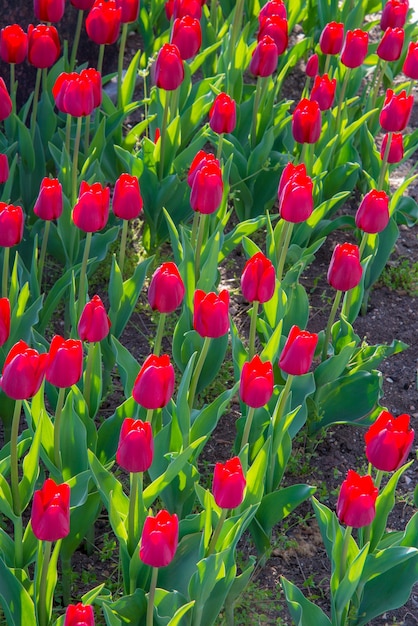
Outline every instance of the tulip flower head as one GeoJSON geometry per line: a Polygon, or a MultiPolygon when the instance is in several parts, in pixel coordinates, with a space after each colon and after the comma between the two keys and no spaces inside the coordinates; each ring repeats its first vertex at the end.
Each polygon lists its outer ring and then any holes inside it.
{"type": "Polygon", "coordinates": [[[101,341],[109,334],[111,323],[101,299],[97,294],[90,301],[86,303],[80,317],[77,328],[80,339],[91,343],[101,341]]]}
{"type": "Polygon", "coordinates": [[[11,113],[13,108],[12,101],[9,94],[3,78],[0,77],[0,121],[2,121],[8,117],[11,113]]]}
{"type": "Polygon", "coordinates": [[[387,132],[399,132],[405,129],[409,121],[414,101],[413,95],[407,96],[406,90],[402,90],[397,96],[392,89],[388,89],[386,95],[379,119],[381,127],[387,132]]]}
{"type": "Polygon", "coordinates": [[[48,478],[40,490],[35,491],[32,506],[31,519],[33,534],[40,540],[53,542],[62,539],[68,535],[70,531],[70,488],[68,484],[64,483],[60,485],[56,484],[53,479],[48,478]]]}
{"type": "Polygon", "coordinates": [[[243,501],[246,482],[239,457],[235,457],[223,463],[216,463],[215,465],[212,489],[213,495],[217,506],[224,509],[233,509],[239,506],[243,501]]]}
{"type": "Polygon", "coordinates": [[[380,25],[381,30],[385,31],[388,27],[395,28],[402,28],[405,24],[409,7],[409,0],[387,0],[384,6],[381,18],[380,25]]]}
{"type": "Polygon", "coordinates": [[[193,326],[197,333],[202,337],[218,338],[226,334],[229,330],[229,292],[223,289],[218,295],[213,292],[207,293],[197,288],[194,295],[194,303],[193,326]]]}
{"type": "Polygon", "coordinates": [[[324,74],[323,76],[316,75],[314,83],[311,92],[310,99],[317,102],[321,111],[329,110],[333,105],[336,87],[336,79],[329,79],[328,75],[324,74]]]}
{"type": "Polygon", "coordinates": [[[118,8],[121,8],[121,23],[124,24],[133,23],[138,19],[139,11],[140,0],[116,0],[118,8]]]}
{"type": "Polygon", "coordinates": [[[212,163],[216,164],[219,169],[219,175],[222,176],[219,160],[215,156],[214,154],[205,152],[204,150],[200,150],[196,155],[193,160],[189,169],[187,180],[187,184],[192,187],[195,176],[200,169],[205,165],[212,163]]]}
{"type": "Polygon", "coordinates": [[[270,361],[262,362],[259,356],[255,355],[251,361],[244,363],[241,373],[239,394],[242,402],[253,408],[258,408],[264,406],[270,399],[273,393],[274,381],[273,368],[270,361]]]}
{"type": "Polygon", "coordinates": [[[355,68],[361,66],[363,63],[368,51],[368,33],[360,29],[356,29],[351,31],[347,31],[341,54],[341,61],[347,68],[355,68]]]}
{"type": "Polygon", "coordinates": [[[304,98],[299,102],[294,111],[292,117],[292,132],[294,140],[299,143],[316,143],[320,137],[321,131],[321,112],[318,103],[304,98]]]}
{"type": "Polygon", "coordinates": [[[128,472],[143,472],[149,469],[152,463],[154,451],[154,444],[151,423],[129,418],[125,418],[122,424],[116,456],[116,462],[124,469],[128,472]]]}
{"type": "Polygon", "coordinates": [[[182,60],[187,60],[193,58],[200,49],[202,41],[202,36],[200,23],[198,19],[188,16],[180,18],[176,18],[173,24],[172,30],[171,43],[177,46],[182,60]]]}
{"type": "Polygon", "coordinates": [[[66,610],[64,622],[64,626],[94,626],[95,624],[94,613],[93,606],[89,605],[85,605],[80,603],[73,605],[68,605],[66,610]]]}
{"type": "Polygon", "coordinates": [[[160,510],[155,517],[149,516],[145,519],[142,535],[139,555],[142,562],[152,567],[166,567],[173,559],[177,549],[179,528],[177,514],[171,514],[165,510],[160,510]]]}
{"type": "Polygon", "coordinates": [[[370,475],[361,476],[353,470],[349,470],[346,478],[343,482],[341,486],[337,502],[337,515],[340,522],[349,526],[356,528],[367,526],[372,522],[375,516],[375,505],[378,494],[378,489],[376,488],[370,475]]]}
{"type": "Polygon", "coordinates": [[[344,40],[344,23],[331,22],[326,24],[321,34],[319,42],[320,48],[322,53],[328,55],[336,55],[341,52],[344,40]]]}
{"type": "Polygon", "coordinates": [[[319,65],[319,59],[317,54],[315,53],[315,54],[311,55],[308,60],[306,64],[305,72],[308,77],[313,78],[318,75],[319,65]]]}
{"type": "Polygon", "coordinates": [[[311,367],[319,336],[315,333],[311,333],[305,330],[301,330],[297,325],[293,325],[290,330],[279,360],[279,367],[285,372],[290,375],[303,375],[309,372],[311,367]]]}
{"type": "Polygon", "coordinates": [[[122,173],[116,181],[113,195],[112,208],[115,215],[122,219],[129,220],[137,218],[141,213],[143,206],[143,202],[140,190],[138,178],[127,173],[122,173]]]}
{"type": "Polygon", "coordinates": [[[28,59],[29,63],[39,69],[43,69],[51,67],[57,60],[60,54],[60,43],[57,29],[53,26],[41,24],[37,26],[29,25],[28,30],[28,59]]]}
{"type": "Polygon", "coordinates": [[[52,89],[53,94],[57,108],[64,113],[77,117],[88,116],[93,112],[94,108],[100,105],[101,101],[101,74],[96,70],[92,68],[83,70],[80,74],[74,72],[70,73],[63,72],[57,78],[52,89]]]}
{"type": "Polygon", "coordinates": [[[109,212],[110,192],[109,187],[104,187],[99,183],[94,183],[90,186],[84,179],[81,183],[78,201],[75,205],[73,211],[73,220],[76,226],[85,232],[95,232],[102,229],[107,224],[109,212]]]}
{"type": "Polygon", "coordinates": [[[0,300],[0,347],[3,346],[8,339],[10,334],[11,311],[10,302],[7,297],[2,297],[0,300]]]}
{"type": "Polygon", "coordinates": [[[173,91],[179,87],[184,78],[184,70],[183,61],[181,57],[179,49],[176,45],[167,43],[163,45],[158,54],[155,66],[155,82],[158,87],[168,91],[173,91]]]}
{"type": "Polygon", "coordinates": [[[288,47],[288,24],[287,19],[277,15],[272,15],[267,17],[259,18],[259,30],[257,36],[257,41],[261,40],[266,36],[272,38],[277,48],[278,55],[282,55],[288,47]]]}
{"type": "Polygon", "coordinates": [[[221,170],[217,162],[211,161],[197,168],[193,175],[193,181],[191,190],[190,201],[191,206],[194,211],[204,214],[211,214],[218,210],[221,203],[223,195],[223,183],[221,170]]]}
{"type": "Polygon", "coordinates": [[[165,2],[165,12],[168,20],[182,18],[186,16],[189,16],[198,20],[200,20],[202,16],[202,5],[205,3],[200,0],[169,0],[165,2]]]}
{"type": "Polygon", "coordinates": [[[302,168],[296,169],[282,189],[278,197],[279,201],[279,211],[280,215],[285,221],[293,223],[299,223],[307,220],[312,213],[314,207],[313,196],[313,182],[311,178],[305,174],[302,168]]]}
{"type": "Polygon", "coordinates": [[[362,267],[360,263],[359,250],[358,245],[347,243],[343,243],[335,246],[330,263],[327,275],[327,280],[331,286],[340,291],[347,291],[358,285],[362,276],[362,267]]]}
{"type": "Polygon", "coordinates": [[[389,222],[389,198],[384,191],[370,190],[364,197],[357,211],[355,218],[356,226],[366,233],[373,234],[380,232],[385,229],[389,222]]]}
{"type": "Polygon", "coordinates": [[[90,39],[95,43],[99,45],[107,44],[108,45],[115,43],[119,36],[122,13],[121,7],[117,5],[116,0],[95,0],[86,18],[85,24],[87,33],[90,39]]]}
{"type": "Polygon", "coordinates": [[[65,6],[65,0],[34,0],[34,12],[37,20],[45,22],[57,22],[61,20],[64,14],[65,6]]]}
{"type": "Polygon", "coordinates": [[[27,33],[17,24],[12,24],[1,29],[0,34],[0,58],[7,63],[20,64],[27,58],[28,40],[27,33]]]}
{"type": "Polygon", "coordinates": [[[76,9],[85,11],[91,9],[94,3],[94,0],[70,0],[71,5],[75,7],[76,9]]]}
{"type": "MultiPolygon", "coordinates": [[[[403,136],[401,133],[392,133],[391,141],[387,157],[387,162],[391,164],[396,163],[402,161],[404,157],[404,153],[403,136]]],[[[388,138],[388,134],[385,134],[382,143],[380,153],[380,157],[383,161],[387,146],[388,138]]]]}
{"type": "Polygon", "coordinates": [[[259,21],[266,17],[270,17],[276,15],[283,18],[283,19],[287,19],[287,14],[286,7],[283,0],[269,0],[260,10],[259,17],[259,21]]]}
{"type": "Polygon", "coordinates": [[[61,216],[63,209],[63,199],[62,186],[58,179],[53,179],[46,177],[41,182],[40,190],[33,209],[35,214],[41,219],[48,221],[57,219],[61,216]]]}
{"type": "Polygon", "coordinates": [[[5,154],[0,153],[0,184],[4,183],[8,180],[9,176],[9,164],[7,155],[5,154]]]}
{"type": "Polygon", "coordinates": [[[152,277],[148,291],[148,300],[150,305],[153,310],[157,310],[161,313],[170,313],[179,307],[183,300],[185,292],[184,284],[177,267],[174,262],[166,262],[156,269],[152,277]]]}
{"type": "Polygon", "coordinates": [[[219,134],[224,133],[232,133],[236,125],[236,103],[228,94],[221,92],[215,99],[214,103],[213,103],[209,113],[209,123],[210,127],[214,132],[219,134]]]}
{"type": "Polygon", "coordinates": [[[83,352],[81,340],[66,339],[56,334],[52,339],[49,351],[45,376],[48,382],[55,386],[62,388],[70,387],[78,382],[82,376],[83,368],[83,352]]]}
{"type": "Polygon", "coordinates": [[[290,161],[284,168],[281,175],[278,188],[278,200],[280,204],[282,194],[284,189],[284,188],[291,178],[292,178],[297,174],[301,174],[305,176],[307,175],[306,167],[304,163],[302,163],[296,166],[290,161]]]}
{"type": "Polygon", "coordinates": [[[175,375],[173,366],[168,355],[157,356],[153,354],[148,356],[142,366],[134,383],[132,394],[135,401],[139,404],[147,409],[155,409],[162,408],[167,405],[171,398],[174,390],[175,375]]]}
{"type": "Polygon", "coordinates": [[[258,252],[247,261],[244,267],[241,277],[241,288],[244,298],[249,302],[257,301],[263,303],[268,301],[273,297],[275,289],[275,270],[272,263],[262,252],[258,252]]]}
{"type": "Polygon", "coordinates": [[[0,202],[0,247],[12,247],[20,243],[22,239],[24,227],[24,215],[21,207],[10,204],[4,202],[0,202]]]}
{"type": "Polygon", "coordinates": [[[404,63],[403,68],[403,73],[409,78],[414,80],[418,80],[418,42],[410,42],[407,53],[404,63]]]}
{"type": "Polygon", "coordinates": [[[253,53],[249,68],[250,72],[255,76],[266,77],[272,75],[277,68],[279,54],[277,47],[273,39],[268,35],[264,35],[259,41],[253,53]]]}
{"type": "Polygon", "coordinates": [[[382,411],[376,420],[369,428],[364,436],[366,445],[366,455],[369,462],[377,469],[383,471],[395,471],[401,467],[406,461],[413,444],[415,431],[410,427],[410,415],[404,414],[395,417],[387,411],[382,411]]]}
{"type": "Polygon", "coordinates": [[[22,400],[31,398],[36,394],[42,383],[45,373],[48,358],[48,354],[39,354],[36,350],[31,349],[22,339],[12,347],[7,356],[4,363],[2,375],[0,379],[0,386],[6,395],[16,400],[22,400]]]}
{"type": "Polygon", "coordinates": [[[380,58],[386,61],[393,61],[398,60],[401,55],[405,34],[403,28],[394,28],[388,27],[385,31],[383,36],[379,44],[376,52],[379,57],[380,58]]]}

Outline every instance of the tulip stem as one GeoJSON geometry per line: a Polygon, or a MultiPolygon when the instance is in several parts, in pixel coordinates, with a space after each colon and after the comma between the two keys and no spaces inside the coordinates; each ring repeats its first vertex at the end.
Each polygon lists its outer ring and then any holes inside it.
{"type": "Polygon", "coordinates": [[[326,360],[328,353],[328,344],[330,339],[332,326],[338,309],[343,292],[337,289],[335,296],[333,304],[330,313],[326,329],[324,340],[322,355],[322,361],[326,360]]]}
{"type": "Polygon", "coordinates": [[[118,262],[120,271],[123,279],[123,272],[127,241],[128,230],[128,226],[129,220],[123,219],[121,239],[119,254],[119,258],[118,262]]]}
{"type": "Polygon", "coordinates": [[[249,338],[249,360],[251,360],[255,353],[255,349],[256,329],[259,307],[259,301],[255,300],[253,304],[251,315],[250,329],[249,338]]]}
{"type": "Polygon", "coordinates": [[[195,254],[195,279],[196,285],[199,279],[200,269],[200,263],[202,247],[206,223],[207,215],[202,213],[200,214],[198,231],[197,238],[195,254]]]}
{"type": "MultiPolygon", "coordinates": [[[[131,557],[132,556],[138,544],[140,537],[140,517],[142,517],[143,502],[142,498],[143,480],[143,472],[130,472],[130,492],[128,518],[128,551],[131,557]]],[[[135,590],[136,581],[131,579],[130,584],[130,591],[132,594],[135,590]]]]}
{"type": "Polygon", "coordinates": [[[15,561],[14,566],[17,568],[23,568],[23,532],[22,517],[23,516],[19,515],[14,522],[14,534],[15,556],[15,561]]]}
{"type": "Polygon", "coordinates": [[[35,82],[33,101],[33,104],[31,120],[31,138],[33,142],[35,136],[36,122],[40,88],[42,73],[42,69],[38,68],[37,70],[35,82]]]}
{"type": "Polygon", "coordinates": [[[347,87],[351,74],[351,68],[346,68],[346,70],[342,86],[341,87],[340,95],[338,103],[337,114],[336,118],[335,131],[338,134],[340,131],[340,121],[342,110],[342,105],[344,100],[347,87]]]}
{"type": "Polygon", "coordinates": [[[245,425],[241,442],[240,450],[244,450],[243,449],[248,442],[249,440],[249,436],[253,419],[255,411],[255,407],[248,407],[248,412],[246,418],[245,425]]]}
{"type": "Polygon", "coordinates": [[[362,257],[362,256],[368,241],[369,233],[363,232],[363,233],[359,248],[359,257],[361,261],[362,257]]]}
{"type": "Polygon", "coordinates": [[[191,238],[190,240],[192,248],[194,248],[196,244],[197,233],[198,229],[199,219],[199,212],[195,212],[194,215],[192,226],[191,234],[191,238]]]}
{"type": "Polygon", "coordinates": [[[72,49],[70,61],[70,67],[68,71],[73,72],[75,67],[76,61],[81,32],[83,20],[84,10],[79,8],[78,14],[72,49]]]}
{"type": "Polygon", "coordinates": [[[374,482],[376,488],[379,489],[381,484],[381,483],[384,473],[382,470],[377,470],[376,475],[374,482]]]}
{"type": "Polygon", "coordinates": [[[128,23],[123,23],[122,28],[120,43],[118,59],[118,74],[117,105],[119,109],[122,108],[122,76],[124,60],[124,56],[128,31],[128,23]]]}
{"type": "Polygon", "coordinates": [[[38,556],[41,560],[41,570],[39,586],[38,603],[38,610],[39,626],[47,626],[49,621],[47,614],[46,600],[46,595],[48,568],[51,556],[52,542],[50,541],[43,541],[44,549],[42,552],[42,546],[38,556]]]}
{"type": "Polygon", "coordinates": [[[16,113],[16,92],[15,71],[15,65],[14,63],[10,63],[10,91],[12,103],[12,113],[16,113]]]}
{"type": "Polygon", "coordinates": [[[76,202],[77,196],[77,183],[78,163],[78,159],[80,143],[82,122],[82,116],[78,117],[77,118],[76,134],[75,138],[72,167],[72,205],[74,206],[76,202]]]}
{"type": "Polygon", "coordinates": [[[293,228],[293,223],[285,221],[281,232],[280,237],[277,248],[278,259],[277,276],[279,282],[281,284],[284,267],[289,246],[292,234],[293,228]]]}
{"type": "Polygon", "coordinates": [[[383,157],[382,162],[379,178],[377,188],[377,189],[382,191],[385,180],[388,163],[388,159],[393,136],[393,132],[389,132],[387,137],[387,141],[383,157]]]}
{"type": "Polygon", "coordinates": [[[339,582],[341,583],[344,577],[346,571],[348,548],[352,531],[352,526],[347,526],[344,533],[340,559],[340,577],[339,582]]]}
{"type": "Polygon", "coordinates": [[[87,115],[85,118],[84,140],[84,153],[88,155],[90,139],[90,135],[91,115],[87,115]]]}
{"type": "Polygon", "coordinates": [[[294,376],[290,374],[288,374],[285,384],[281,392],[280,397],[276,405],[275,410],[272,417],[273,430],[275,429],[278,423],[282,417],[283,413],[290,391],[292,383],[294,376]]]}
{"type": "Polygon", "coordinates": [[[71,125],[72,117],[71,115],[67,113],[66,120],[66,133],[65,146],[68,156],[70,155],[71,134],[71,125]]]}
{"type": "Polygon", "coordinates": [[[164,330],[166,317],[167,313],[160,313],[157,329],[157,331],[155,340],[153,353],[158,356],[159,356],[161,348],[162,340],[162,339],[164,335],[164,330]]]}
{"type": "Polygon", "coordinates": [[[103,63],[105,48],[105,44],[100,44],[99,47],[99,52],[97,66],[97,71],[99,71],[102,75],[103,63]]]}
{"type": "Polygon", "coordinates": [[[327,54],[326,56],[324,69],[323,74],[328,74],[330,66],[331,60],[331,56],[333,55],[327,54]]]}
{"type": "Polygon", "coordinates": [[[274,482],[274,476],[276,464],[276,458],[281,439],[284,432],[276,427],[283,416],[284,411],[289,395],[294,376],[295,375],[288,374],[286,381],[275,407],[271,420],[272,430],[272,443],[270,457],[269,473],[266,479],[267,480],[266,493],[272,493],[275,487],[274,482]]]}
{"type": "Polygon", "coordinates": [[[341,314],[345,316],[348,320],[349,318],[349,314],[351,306],[353,290],[351,289],[346,292],[343,302],[341,314]]]}
{"type": "Polygon", "coordinates": [[[60,449],[60,436],[61,416],[65,398],[65,394],[66,388],[59,388],[57,403],[55,412],[54,429],[54,459],[55,465],[60,472],[62,468],[60,449]]]}
{"type": "Polygon", "coordinates": [[[146,417],[145,421],[148,422],[152,424],[152,420],[154,411],[154,409],[147,409],[146,417]]]}
{"type": "Polygon", "coordinates": [[[11,482],[11,486],[13,501],[13,509],[16,516],[21,516],[21,506],[19,488],[18,465],[18,435],[21,411],[22,407],[22,400],[16,400],[15,403],[14,412],[12,420],[12,424],[10,444],[10,462],[11,482]]]}
{"type": "Polygon", "coordinates": [[[91,401],[91,386],[93,373],[94,355],[95,350],[96,346],[96,342],[89,342],[88,345],[87,360],[84,381],[83,395],[88,408],[89,413],[90,415],[91,401]]]}
{"type": "Polygon", "coordinates": [[[86,280],[87,266],[91,244],[92,238],[92,232],[87,232],[85,240],[85,244],[80,275],[79,287],[78,304],[78,316],[80,317],[81,314],[85,305],[85,284],[86,280]]]}
{"type": "Polygon", "coordinates": [[[190,411],[192,409],[196,392],[197,386],[209,348],[211,337],[205,337],[203,345],[199,355],[199,358],[194,371],[189,390],[188,402],[190,411]]]}
{"type": "Polygon", "coordinates": [[[8,297],[8,283],[9,271],[10,247],[3,247],[3,258],[2,281],[2,297],[8,297]]]}
{"type": "Polygon", "coordinates": [[[166,138],[168,122],[168,117],[170,106],[170,101],[171,91],[165,91],[165,100],[164,104],[163,115],[160,138],[160,150],[159,173],[159,180],[161,181],[164,176],[164,162],[165,150],[166,138]]]}
{"type": "Polygon", "coordinates": [[[387,65],[387,61],[382,61],[379,57],[379,60],[376,66],[374,79],[370,94],[372,98],[371,103],[369,110],[374,109],[383,76],[387,65]]]}
{"type": "Polygon", "coordinates": [[[39,258],[38,267],[38,280],[40,292],[42,285],[43,271],[46,255],[48,241],[50,229],[50,224],[51,224],[50,220],[46,220],[45,222],[44,235],[42,241],[41,249],[39,258]]]}
{"type": "Polygon", "coordinates": [[[223,141],[224,137],[224,133],[220,133],[218,137],[218,142],[216,158],[217,158],[220,164],[221,161],[222,153],[223,141]]]}
{"type": "Polygon", "coordinates": [[[221,514],[218,521],[217,525],[214,531],[208,547],[206,557],[210,556],[214,551],[220,534],[228,513],[228,509],[221,509],[221,514]]]}
{"type": "Polygon", "coordinates": [[[148,602],[146,620],[146,626],[153,626],[154,601],[158,575],[158,568],[153,566],[151,580],[149,592],[148,597],[148,602]]]}

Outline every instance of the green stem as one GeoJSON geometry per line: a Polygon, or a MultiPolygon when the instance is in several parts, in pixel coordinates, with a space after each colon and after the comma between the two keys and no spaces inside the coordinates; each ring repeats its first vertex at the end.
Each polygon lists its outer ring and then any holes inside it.
{"type": "Polygon", "coordinates": [[[93,373],[94,355],[96,344],[96,342],[92,342],[88,344],[87,360],[84,381],[83,395],[88,408],[90,414],[91,400],[90,398],[91,394],[91,390],[93,373]]]}
{"type": "Polygon", "coordinates": [[[279,282],[281,283],[285,263],[294,225],[292,222],[285,222],[283,229],[281,234],[279,243],[283,242],[282,243],[281,250],[279,245],[277,252],[279,253],[277,272],[277,277],[279,282]]]}
{"type": "Polygon", "coordinates": [[[72,166],[72,205],[74,206],[76,202],[77,196],[77,185],[78,163],[78,159],[80,143],[82,123],[82,117],[78,117],[77,120],[75,141],[74,142],[74,148],[72,166]]]}
{"type": "Polygon", "coordinates": [[[224,137],[224,133],[220,133],[218,137],[218,142],[216,158],[217,158],[219,162],[221,162],[222,152],[223,141],[224,137]]]}
{"type": "Polygon", "coordinates": [[[285,384],[281,392],[279,400],[276,405],[275,410],[272,416],[273,431],[275,429],[278,423],[282,417],[290,391],[292,383],[294,376],[290,374],[288,374],[285,384]]]}
{"type": "Polygon", "coordinates": [[[75,67],[77,55],[81,32],[83,20],[84,10],[78,9],[78,14],[72,49],[70,61],[70,67],[69,72],[73,72],[75,67]]]}
{"type": "Polygon", "coordinates": [[[70,155],[71,135],[71,125],[72,117],[69,113],[66,116],[66,131],[65,146],[68,156],[70,155]]]}
{"type": "MultiPolygon", "coordinates": [[[[130,492],[128,518],[128,549],[130,556],[132,556],[138,544],[140,537],[140,524],[139,522],[141,509],[143,506],[142,496],[143,484],[143,472],[130,472],[130,492]]],[[[132,589],[132,579],[131,581],[131,593],[133,593],[134,589],[132,589]]]]}
{"type": "Polygon", "coordinates": [[[159,180],[162,180],[164,176],[164,162],[166,139],[167,130],[168,122],[168,118],[170,106],[170,100],[171,92],[166,90],[165,94],[165,98],[162,123],[160,139],[160,150],[159,173],[159,180]]]}
{"type": "Polygon", "coordinates": [[[120,243],[119,258],[118,262],[120,271],[123,278],[124,259],[125,260],[127,240],[129,220],[123,219],[121,241],[120,243]]]}
{"type": "Polygon", "coordinates": [[[10,92],[12,103],[12,113],[16,113],[16,91],[15,70],[15,64],[11,62],[10,67],[10,92]]]}
{"type": "Polygon", "coordinates": [[[9,271],[10,247],[3,247],[3,258],[2,281],[2,297],[8,297],[8,283],[9,271]]]}
{"type": "Polygon", "coordinates": [[[97,69],[102,75],[103,63],[105,49],[105,45],[107,44],[100,44],[99,49],[98,61],[97,65],[97,69]]]}
{"type": "Polygon", "coordinates": [[[162,340],[164,333],[165,322],[167,314],[165,313],[160,313],[155,340],[153,353],[158,356],[159,356],[161,348],[162,340]]]}
{"type": "Polygon", "coordinates": [[[249,338],[249,360],[251,360],[255,353],[255,349],[256,329],[259,307],[259,301],[254,301],[252,310],[251,315],[250,329],[249,338]]]}
{"type": "Polygon", "coordinates": [[[384,473],[382,470],[377,470],[376,475],[374,482],[376,488],[379,489],[381,484],[381,483],[384,473]]]}
{"type": "Polygon", "coordinates": [[[323,74],[327,74],[329,70],[331,61],[331,55],[327,54],[326,56],[324,69],[323,74]]]}
{"type": "Polygon", "coordinates": [[[118,80],[117,99],[118,109],[122,108],[122,76],[124,60],[124,56],[128,31],[128,24],[123,22],[122,29],[119,51],[118,60],[118,80]]]}
{"type": "MultiPolygon", "coordinates": [[[[92,115],[88,115],[85,119],[84,140],[84,154],[88,154],[90,142],[90,131],[91,121],[92,115]]],[[[98,115],[98,112],[96,112],[96,115],[98,115]]]]}
{"type": "Polygon", "coordinates": [[[343,538],[343,542],[341,551],[339,567],[340,567],[339,575],[341,576],[339,578],[340,584],[343,579],[346,571],[347,560],[348,548],[352,531],[352,527],[347,525],[343,538]]]}
{"type": "Polygon", "coordinates": [[[200,214],[199,212],[195,212],[194,214],[191,233],[191,238],[190,240],[192,248],[195,248],[198,229],[199,219],[200,214]]]}
{"type": "Polygon", "coordinates": [[[152,574],[149,592],[148,597],[148,602],[146,620],[146,626],[153,626],[153,618],[154,608],[155,594],[157,582],[158,574],[158,568],[154,567],[152,570],[152,574]]]}
{"type": "Polygon", "coordinates": [[[11,487],[13,502],[13,510],[16,516],[21,516],[21,505],[19,489],[18,462],[18,433],[23,400],[16,400],[13,414],[10,444],[10,461],[11,483],[11,487]]]}
{"type": "Polygon", "coordinates": [[[374,83],[372,87],[371,94],[371,106],[367,109],[374,109],[378,94],[386,67],[388,61],[382,61],[379,57],[379,60],[376,66],[374,83]]]}
{"type": "Polygon", "coordinates": [[[333,304],[330,313],[326,329],[322,354],[322,362],[327,358],[328,350],[328,344],[330,339],[332,326],[338,309],[343,292],[337,289],[335,296],[333,304]]]}
{"type": "Polygon", "coordinates": [[[152,425],[152,421],[154,410],[155,409],[147,409],[147,412],[145,421],[151,423],[152,425]]]}
{"type": "Polygon", "coordinates": [[[342,110],[342,105],[344,100],[347,87],[351,73],[351,68],[346,68],[346,70],[343,82],[340,93],[338,104],[337,114],[335,128],[335,132],[338,133],[340,132],[340,121],[342,110]]]}
{"type": "Polygon", "coordinates": [[[61,471],[62,468],[60,450],[60,436],[61,418],[65,397],[66,388],[59,388],[57,403],[55,412],[54,429],[54,458],[55,466],[61,471]]]}
{"type": "Polygon", "coordinates": [[[78,302],[78,317],[80,317],[85,305],[85,287],[87,272],[87,266],[91,244],[92,238],[92,232],[87,232],[85,240],[85,244],[80,275],[79,287],[78,302]]]}
{"type": "Polygon", "coordinates": [[[42,555],[42,564],[40,582],[39,586],[38,607],[39,626],[48,626],[49,619],[47,615],[46,598],[47,580],[48,568],[51,556],[52,542],[48,541],[43,542],[44,547],[44,551],[42,555]]]}
{"type": "Polygon", "coordinates": [[[22,515],[18,515],[14,521],[14,537],[15,557],[15,561],[14,566],[17,568],[23,568],[23,528],[22,515]]]}
{"type": "Polygon", "coordinates": [[[192,409],[196,392],[198,381],[203,368],[204,363],[209,349],[211,338],[205,336],[204,341],[192,378],[189,390],[188,402],[190,410],[192,409]]]}
{"type": "Polygon", "coordinates": [[[197,284],[199,278],[200,272],[200,262],[201,254],[206,223],[207,219],[207,215],[202,213],[201,215],[200,213],[198,232],[195,253],[195,283],[197,284]]]}
{"type": "Polygon", "coordinates": [[[245,425],[241,442],[240,450],[244,450],[243,449],[248,442],[249,440],[249,436],[253,419],[255,411],[255,408],[252,407],[248,407],[248,413],[246,417],[245,425]]]}
{"type": "Polygon", "coordinates": [[[257,118],[259,111],[259,107],[263,89],[264,82],[263,77],[259,76],[257,78],[256,89],[253,107],[252,117],[251,136],[250,134],[251,140],[251,146],[254,148],[257,142],[257,118]]]}
{"type": "Polygon", "coordinates": [[[215,547],[228,513],[228,509],[222,509],[218,522],[209,544],[206,556],[210,556],[214,551],[215,547]]]}
{"type": "Polygon", "coordinates": [[[362,257],[364,251],[367,244],[369,233],[363,232],[363,233],[359,248],[359,257],[361,261],[362,257]]]}
{"type": "Polygon", "coordinates": [[[388,163],[388,159],[393,136],[393,132],[389,132],[387,137],[387,141],[384,154],[383,156],[381,168],[377,188],[378,190],[382,190],[384,184],[388,163]]]}
{"type": "Polygon", "coordinates": [[[39,98],[39,94],[42,74],[42,69],[38,68],[37,70],[34,90],[33,103],[32,113],[31,120],[31,138],[33,143],[35,133],[36,125],[37,111],[39,98]]]}
{"type": "Polygon", "coordinates": [[[343,304],[341,314],[345,316],[348,319],[351,306],[353,292],[352,288],[346,292],[343,302],[343,304]]]}
{"type": "Polygon", "coordinates": [[[40,292],[42,285],[43,271],[46,255],[48,241],[51,223],[50,220],[46,220],[45,225],[40,254],[38,266],[38,280],[40,292]]]}

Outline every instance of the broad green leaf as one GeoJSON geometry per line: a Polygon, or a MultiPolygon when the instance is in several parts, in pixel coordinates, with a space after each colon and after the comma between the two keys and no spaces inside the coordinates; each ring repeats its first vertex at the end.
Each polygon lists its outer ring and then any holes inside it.
{"type": "Polygon", "coordinates": [[[297,626],[331,626],[331,622],[329,619],[317,605],[306,599],[300,590],[292,583],[282,576],[281,578],[281,582],[285,595],[288,608],[293,620],[297,626]]]}
{"type": "Polygon", "coordinates": [[[5,564],[0,557],[0,602],[6,617],[8,626],[37,626],[37,621],[35,615],[35,608],[32,600],[28,593],[10,569],[5,564]]]}

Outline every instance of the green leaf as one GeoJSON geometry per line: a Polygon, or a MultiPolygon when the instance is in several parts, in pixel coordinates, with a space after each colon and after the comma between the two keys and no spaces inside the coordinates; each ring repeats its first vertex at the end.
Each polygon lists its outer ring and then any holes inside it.
{"type": "Polygon", "coordinates": [[[282,576],[281,578],[281,582],[285,595],[288,608],[293,620],[297,626],[331,626],[331,622],[329,619],[318,606],[307,600],[300,590],[292,583],[282,576]]]}
{"type": "Polygon", "coordinates": [[[296,484],[278,490],[268,494],[263,497],[256,513],[256,518],[268,535],[270,533],[274,525],[281,521],[286,517],[300,504],[313,495],[317,488],[304,484],[296,484]]]}
{"type": "Polygon", "coordinates": [[[41,440],[43,418],[43,414],[41,414],[41,418],[38,424],[28,453],[23,460],[23,477],[19,484],[19,491],[21,502],[22,513],[25,510],[33,496],[34,486],[39,474],[39,455],[41,440]]]}
{"type": "Polygon", "coordinates": [[[111,341],[116,353],[116,361],[121,379],[124,390],[124,394],[127,398],[131,396],[134,383],[140,369],[140,365],[127,349],[116,338],[112,336],[111,341]]]}
{"type": "Polygon", "coordinates": [[[121,89],[121,97],[122,107],[124,107],[131,103],[135,87],[136,82],[139,63],[141,55],[141,50],[139,49],[134,56],[130,62],[122,82],[121,89]]]}
{"type": "MultiPolygon", "coordinates": [[[[97,451],[97,455],[101,463],[104,464],[108,463],[114,456],[116,452],[121,428],[123,420],[127,417],[132,417],[133,414],[137,405],[131,396],[117,408],[114,414],[110,417],[106,419],[100,427],[98,432],[97,451]]],[[[131,393],[132,389],[131,387],[129,394],[131,393]]]]}
{"type": "Polygon", "coordinates": [[[16,577],[14,573],[7,567],[0,557],[0,601],[9,626],[37,626],[37,621],[35,615],[35,608],[32,599],[21,583],[16,577]]]}

